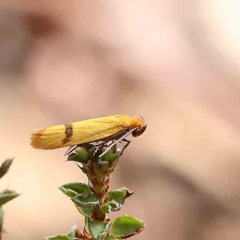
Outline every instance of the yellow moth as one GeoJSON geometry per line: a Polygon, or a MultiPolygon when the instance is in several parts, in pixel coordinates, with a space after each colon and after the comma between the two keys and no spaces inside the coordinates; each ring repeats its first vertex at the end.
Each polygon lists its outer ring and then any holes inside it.
{"type": "Polygon", "coordinates": [[[92,119],[80,121],[62,125],[58,125],[36,130],[32,133],[31,138],[31,144],[34,148],[41,149],[53,149],[70,146],[76,145],[80,145],[86,143],[90,143],[102,140],[122,140],[130,134],[135,137],[141,135],[145,130],[147,126],[142,118],[136,118],[128,116],[120,115],[115,115],[113,116],[103,117],[92,119]]]}

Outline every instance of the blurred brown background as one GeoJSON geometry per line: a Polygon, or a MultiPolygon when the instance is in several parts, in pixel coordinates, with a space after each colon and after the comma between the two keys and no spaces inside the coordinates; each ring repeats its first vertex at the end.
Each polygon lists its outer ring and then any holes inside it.
{"type": "Polygon", "coordinates": [[[12,231],[3,238],[7,240],[41,240],[44,236],[67,232],[76,223],[83,225],[82,219],[69,199],[60,192],[57,187],[69,181],[87,181],[75,165],[65,162],[64,154],[66,149],[51,151],[38,151],[30,147],[29,142],[30,133],[33,129],[90,118],[117,114],[142,115],[148,124],[148,129],[142,136],[134,140],[123,156],[119,167],[112,178],[112,188],[125,185],[137,193],[126,202],[122,211],[116,214],[131,214],[143,220],[146,224],[146,230],[132,239],[181,240],[230,240],[240,239],[240,94],[240,46],[240,3],[236,0],[159,0],[105,1],[81,0],[65,1],[1,0],[0,5],[0,146],[2,162],[6,157],[15,156],[15,161],[8,175],[0,183],[0,188],[9,187],[23,194],[5,206],[5,227],[12,231]]]}

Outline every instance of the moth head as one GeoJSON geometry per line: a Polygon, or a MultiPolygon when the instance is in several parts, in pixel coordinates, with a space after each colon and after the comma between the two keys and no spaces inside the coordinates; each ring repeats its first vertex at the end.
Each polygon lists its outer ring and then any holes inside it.
{"type": "Polygon", "coordinates": [[[143,118],[140,116],[141,117],[137,118],[139,122],[139,126],[137,127],[136,128],[132,133],[133,138],[134,137],[138,137],[139,136],[146,130],[147,126],[147,125],[143,118]]]}

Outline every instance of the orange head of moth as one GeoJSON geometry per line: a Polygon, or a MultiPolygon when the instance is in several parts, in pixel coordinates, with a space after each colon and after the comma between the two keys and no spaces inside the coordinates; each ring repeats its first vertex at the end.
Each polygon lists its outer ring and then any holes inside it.
{"type": "Polygon", "coordinates": [[[132,132],[132,136],[134,137],[138,137],[139,136],[146,130],[147,126],[147,125],[143,118],[140,115],[140,118],[135,118],[135,120],[133,124],[136,128],[136,130],[132,132]]]}

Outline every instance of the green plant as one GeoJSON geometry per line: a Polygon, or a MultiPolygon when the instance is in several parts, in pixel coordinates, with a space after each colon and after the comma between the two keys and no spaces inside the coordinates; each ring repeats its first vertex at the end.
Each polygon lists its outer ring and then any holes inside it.
{"type": "Polygon", "coordinates": [[[116,240],[128,238],[140,232],[144,229],[144,223],[135,217],[125,215],[119,217],[112,222],[107,215],[111,212],[119,211],[127,198],[131,196],[133,192],[126,188],[120,188],[109,192],[110,176],[113,173],[126,146],[119,150],[114,145],[110,150],[105,153],[106,147],[109,143],[98,146],[89,144],[76,148],[74,152],[69,152],[67,160],[75,162],[88,179],[88,184],[77,182],[68,183],[61,186],[60,190],[70,198],[78,210],[85,218],[85,225],[82,232],[76,226],[72,228],[71,233],[46,237],[47,240],[76,240],[80,239],[85,240],[116,240]]]}
{"type": "MultiPolygon", "coordinates": [[[[20,195],[16,192],[12,190],[7,189],[0,192],[0,240],[2,239],[2,233],[7,232],[3,227],[4,217],[3,205],[15,198],[19,196],[20,195]]],[[[10,168],[13,161],[13,159],[6,159],[2,164],[0,167],[0,178],[1,178],[7,173],[10,168]]]]}

